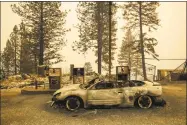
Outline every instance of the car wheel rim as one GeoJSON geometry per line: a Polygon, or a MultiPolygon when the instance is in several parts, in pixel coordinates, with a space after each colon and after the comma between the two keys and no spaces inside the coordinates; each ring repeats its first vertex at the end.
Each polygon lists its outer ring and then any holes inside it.
{"type": "Polygon", "coordinates": [[[76,98],[71,98],[67,100],[66,105],[67,109],[72,111],[78,109],[80,106],[80,101],[76,98]]]}
{"type": "Polygon", "coordinates": [[[150,108],[152,104],[152,99],[148,96],[144,95],[144,96],[139,97],[138,102],[139,107],[142,108],[150,108]]]}

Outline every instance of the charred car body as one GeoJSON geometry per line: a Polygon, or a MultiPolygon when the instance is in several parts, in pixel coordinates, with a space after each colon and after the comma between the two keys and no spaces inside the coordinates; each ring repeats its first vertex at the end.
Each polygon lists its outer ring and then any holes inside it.
{"type": "Polygon", "coordinates": [[[54,104],[59,102],[64,104],[67,109],[73,111],[78,109],[82,107],[86,108],[92,105],[106,105],[110,106],[114,105],[122,107],[129,107],[137,106],[141,108],[150,108],[153,104],[161,99],[162,91],[162,87],[159,83],[147,81],[140,81],[134,80],[123,82],[100,81],[97,77],[86,84],[77,84],[69,85],[65,86],[58,90],[53,94],[51,106],[55,105],[54,104]]]}

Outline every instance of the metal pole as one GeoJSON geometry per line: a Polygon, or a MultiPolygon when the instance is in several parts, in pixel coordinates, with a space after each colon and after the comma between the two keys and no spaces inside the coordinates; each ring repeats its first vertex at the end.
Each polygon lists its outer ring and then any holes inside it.
{"type": "Polygon", "coordinates": [[[36,78],[35,79],[35,89],[38,89],[38,82],[36,78]]]}
{"type": "Polygon", "coordinates": [[[73,74],[73,84],[75,84],[75,79],[73,74]]]}
{"type": "Polygon", "coordinates": [[[85,75],[84,77],[83,75],[83,85],[84,83],[85,75]]]}
{"type": "Polygon", "coordinates": [[[156,71],[156,66],[154,66],[154,74],[153,81],[157,80],[156,79],[156,75],[155,77],[156,71]]]}
{"type": "Polygon", "coordinates": [[[72,80],[73,74],[73,72],[74,64],[71,64],[70,67],[70,80],[72,80]]]}
{"type": "Polygon", "coordinates": [[[111,40],[112,42],[111,37],[112,33],[111,32],[111,26],[112,18],[111,20],[112,14],[112,9],[111,11],[112,1],[110,1],[109,4],[109,80],[110,82],[111,74],[111,40]]]}

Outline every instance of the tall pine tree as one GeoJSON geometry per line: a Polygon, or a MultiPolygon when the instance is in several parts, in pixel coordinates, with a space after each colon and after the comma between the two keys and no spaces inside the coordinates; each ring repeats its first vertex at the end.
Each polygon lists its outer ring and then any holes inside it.
{"type": "Polygon", "coordinates": [[[130,69],[131,73],[131,75],[135,75],[137,80],[137,75],[140,74],[142,75],[141,70],[139,69],[143,68],[140,66],[142,66],[140,58],[141,58],[141,54],[138,47],[139,45],[135,39],[135,35],[132,33],[130,29],[126,31],[126,33],[121,45],[119,54],[118,55],[118,62],[121,66],[128,65],[130,69]]]}
{"type": "Polygon", "coordinates": [[[158,15],[156,12],[156,10],[159,5],[159,3],[157,2],[129,2],[123,6],[124,12],[123,16],[126,21],[127,21],[127,25],[126,28],[131,29],[133,29],[139,32],[139,47],[142,57],[142,63],[143,75],[145,80],[147,79],[145,63],[145,60],[144,51],[149,54],[151,54],[156,60],[158,56],[155,51],[154,48],[157,44],[157,39],[149,36],[151,34],[148,34],[154,30],[157,30],[157,26],[159,26],[160,19],[159,21],[158,16],[158,15]]]}
{"type": "Polygon", "coordinates": [[[7,40],[6,44],[6,48],[5,46],[3,53],[2,54],[1,60],[2,58],[2,63],[3,69],[5,73],[6,76],[13,75],[15,73],[14,69],[15,71],[14,66],[14,55],[15,57],[14,52],[14,48],[11,42],[9,41],[11,40],[7,40]]]}
{"type": "Polygon", "coordinates": [[[11,44],[13,47],[14,53],[13,51],[14,57],[14,73],[16,76],[18,72],[19,74],[19,68],[20,64],[19,59],[20,61],[20,47],[19,34],[18,30],[19,30],[16,24],[13,29],[13,31],[10,35],[10,40],[11,44]]]}
{"type": "Polygon", "coordinates": [[[92,73],[93,71],[92,72],[92,67],[90,62],[85,62],[84,67],[86,75],[88,75],[92,73]]]}
{"type": "Polygon", "coordinates": [[[29,37],[31,34],[28,29],[29,28],[26,28],[25,24],[22,22],[20,25],[19,33],[20,37],[20,44],[21,42],[20,47],[20,72],[23,73],[34,73],[35,71],[34,58],[34,54],[32,52],[32,47],[33,45],[30,40],[30,37],[29,37]]]}
{"type": "Polygon", "coordinates": [[[37,55],[35,55],[38,60],[39,60],[39,64],[43,64],[50,65],[63,61],[61,56],[58,51],[65,45],[66,41],[64,38],[65,33],[69,30],[64,28],[65,20],[65,18],[67,14],[67,12],[63,12],[60,10],[61,4],[61,2],[19,2],[18,5],[14,4],[12,6],[12,10],[20,16],[22,17],[23,21],[32,33],[31,38],[33,45],[33,51],[35,51],[37,55]]]}
{"type": "MultiPolygon", "coordinates": [[[[91,49],[95,52],[95,56],[99,58],[95,61],[98,63],[98,73],[101,74],[101,68],[105,69],[103,70],[108,70],[109,58],[109,31],[109,2],[80,2],[78,5],[77,10],[78,18],[80,22],[77,26],[77,27],[79,31],[79,36],[80,40],[74,42],[73,49],[74,50],[78,51],[80,53],[85,53],[90,49],[91,49]],[[101,62],[105,63],[102,66],[101,62]]],[[[113,4],[112,8],[112,12],[114,17],[112,21],[112,52],[111,57],[112,55],[112,60],[114,60],[114,53],[116,45],[116,30],[117,32],[116,25],[116,20],[115,16],[117,9],[116,4],[113,4]]]]}

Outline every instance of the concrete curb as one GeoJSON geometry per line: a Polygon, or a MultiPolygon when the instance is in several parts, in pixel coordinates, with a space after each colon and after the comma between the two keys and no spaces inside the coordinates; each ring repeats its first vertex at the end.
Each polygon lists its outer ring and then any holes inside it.
{"type": "Polygon", "coordinates": [[[22,89],[21,92],[21,94],[26,95],[31,95],[44,94],[52,94],[57,90],[26,90],[22,89]]]}

